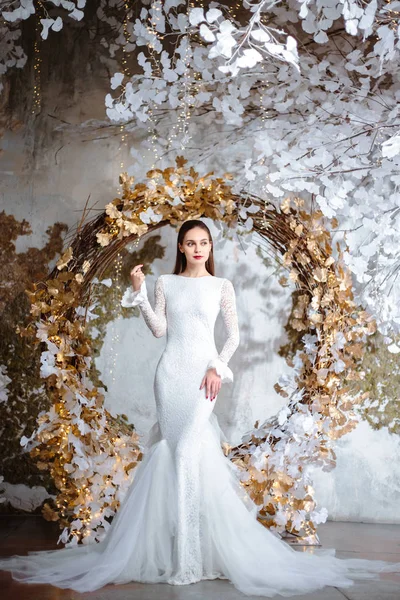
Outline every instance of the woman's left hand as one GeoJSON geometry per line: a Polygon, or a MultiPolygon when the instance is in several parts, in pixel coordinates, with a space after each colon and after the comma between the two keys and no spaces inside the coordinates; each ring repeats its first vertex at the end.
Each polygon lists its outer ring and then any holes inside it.
{"type": "Polygon", "coordinates": [[[206,398],[210,397],[210,401],[214,400],[220,390],[221,386],[221,376],[218,375],[215,368],[211,368],[207,370],[206,374],[203,378],[200,387],[201,390],[206,384],[206,398]]]}

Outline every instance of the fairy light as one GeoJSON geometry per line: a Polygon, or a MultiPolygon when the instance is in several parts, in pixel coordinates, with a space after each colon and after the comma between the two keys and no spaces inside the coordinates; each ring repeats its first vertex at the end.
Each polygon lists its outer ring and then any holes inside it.
{"type": "MultiPolygon", "coordinates": [[[[196,78],[194,74],[193,81],[190,76],[191,70],[191,62],[192,54],[190,40],[190,33],[185,36],[185,45],[184,54],[182,58],[185,68],[182,78],[182,87],[183,91],[179,103],[179,109],[177,119],[171,128],[167,143],[167,148],[169,151],[174,141],[180,140],[180,149],[184,150],[192,137],[189,133],[190,129],[191,109],[194,103],[190,104],[196,89],[198,94],[199,89],[196,85],[196,78]]],[[[192,10],[195,6],[194,2],[190,1],[188,6],[188,10],[192,10]]]]}
{"type": "Polygon", "coordinates": [[[40,24],[40,19],[39,15],[36,15],[35,37],[34,46],[34,62],[33,66],[34,72],[33,100],[32,114],[35,115],[39,113],[41,109],[41,65],[42,61],[40,49],[40,44],[38,41],[40,34],[39,30],[40,24]]]}
{"type": "MultiPolygon", "coordinates": [[[[158,29],[158,23],[160,22],[162,13],[162,4],[157,0],[151,4],[150,14],[146,28],[151,38],[147,45],[152,66],[152,70],[156,77],[161,77],[161,71],[160,64],[155,52],[155,40],[160,40],[164,39],[164,36],[159,34],[158,29]]],[[[153,157],[153,162],[151,168],[155,168],[160,157],[158,153],[157,142],[158,137],[157,135],[155,119],[153,108],[149,104],[147,113],[149,117],[147,121],[147,130],[153,157]]],[[[145,160],[145,155],[142,156],[145,160]]]]}
{"type": "Polygon", "coordinates": [[[386,23],[384,24],[388,24],[388,26],[391,30],[396,32],[398,30],[399,24],[399,19],[400,11],[389,8],[387,7],[391,4],[391,0],[386,0],[387,8],[386,6],[386,12],[388,13],[388,17],[385,19],[386,18],[381,18],[377,21],[381,24],[386,23]]]}
{"type": "Polygon", "coordinates": [[[264,82],[265,70],[265,65],[261,63],[261,69],[263,73],[262,79],[261,81],[259,97],[259,102],[261,113],[261,120],[263,124],[265,122],[268,111],[266,109],[264,105],[264,95],[266,91],[270,86],[270,84],[268,81],[264,82]]]}
{"type": "Polygon", "coordinates": [[[234,19],[237,19],[237,15],[238,11],[242,8],[242,3],[240,2],[236,2],[236,3],[232,9],[231,10],[231,14],[234,19]]]}
{"type": "MultiPolygon", "coordinates": [[[[126,88],[126,83],[130,76],[127,57],[127,50],[126,48],[129,42],[130,37],[128,25],[129,21],[129,5],[127,1],[124,1],[124,7],[125,11],[123,23],[123,28],[124,42],[122,46],[122,56],[121,65],[124,76],[124,81],[122,90],[122,94],[125,94],[126,88]]],[[[119,151],[121,155],[120,168],[120,173],[124,172],[125,168],[124,157],[124,152],[127,147],[127,141],[126,126],[124,122],[120,126],[120,142],[119,151]]],[[[121,196],[121,186],[119,186],[116,193],[121,196]]]]}

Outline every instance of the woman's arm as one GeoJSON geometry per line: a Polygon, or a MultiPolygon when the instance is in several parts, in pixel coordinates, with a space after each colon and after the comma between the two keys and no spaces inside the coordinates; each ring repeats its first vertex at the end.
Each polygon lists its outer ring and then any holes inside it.
{"type": "Polygon", "coordinates": [[[233,285],[230,280],[225,279],[222,285],[221,294],[221,304],[220,302],[221,311],[227,333],[227,338],[221,352],[218,357],[213,359],[208,363],[207,368],[215,368],[218,375],[220,375],[223,381],[233,381],[233,374],[231,370],[228,366],[228,362],[238,347],[240,339],[237,313],[236,306],[236,298],[233,285]]]}
{"type": "Polygon", "coordinates": [[[155,283],[155,298],[154,311],[148,299],[146,284],[144,279],[139,290],[135,291],[130,287],[126,290],[121,301],[122,307],[130,307],[138,305],[147,325],[155,337],[159,338],[165,335],[167,330],[166,309],[166,304],[162,276],[159,276],[155,283]]]}

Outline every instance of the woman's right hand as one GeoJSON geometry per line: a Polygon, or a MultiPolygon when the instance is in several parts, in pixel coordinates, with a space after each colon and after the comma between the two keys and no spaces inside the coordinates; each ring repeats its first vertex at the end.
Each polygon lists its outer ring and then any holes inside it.
{"type": "Polygon", "coordinates": [[[142,284],[145,279],[145,276],[142,271],[141,268],[144,264],[140,264],[135,266],[134,266],[130,273],[131,280],[134,291],[138,291],[140,288],[142,284]]]}

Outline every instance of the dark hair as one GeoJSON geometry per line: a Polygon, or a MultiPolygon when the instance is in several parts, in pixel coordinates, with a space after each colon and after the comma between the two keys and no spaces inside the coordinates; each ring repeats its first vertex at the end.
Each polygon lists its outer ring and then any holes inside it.
{"type": "MultiPolygon", "coordinates": [[[[177,240],[177,249],[176,260],[173,274],[178,275],[185,270],[187,263],[186,257],[184,253],[180,251],[179,244],[183,245],[183,243],[186,233],[195,227],[201,227],[208,235],[209,241],[213,242],[211,233],[207,225],[200,220],[192,219],[184,222],[179,229],[177,240]]],[[[207,271],[214,277],[215,273],[213,251],[214,244],[212,244],[209,257],[205,265],[207,271]]]]}

